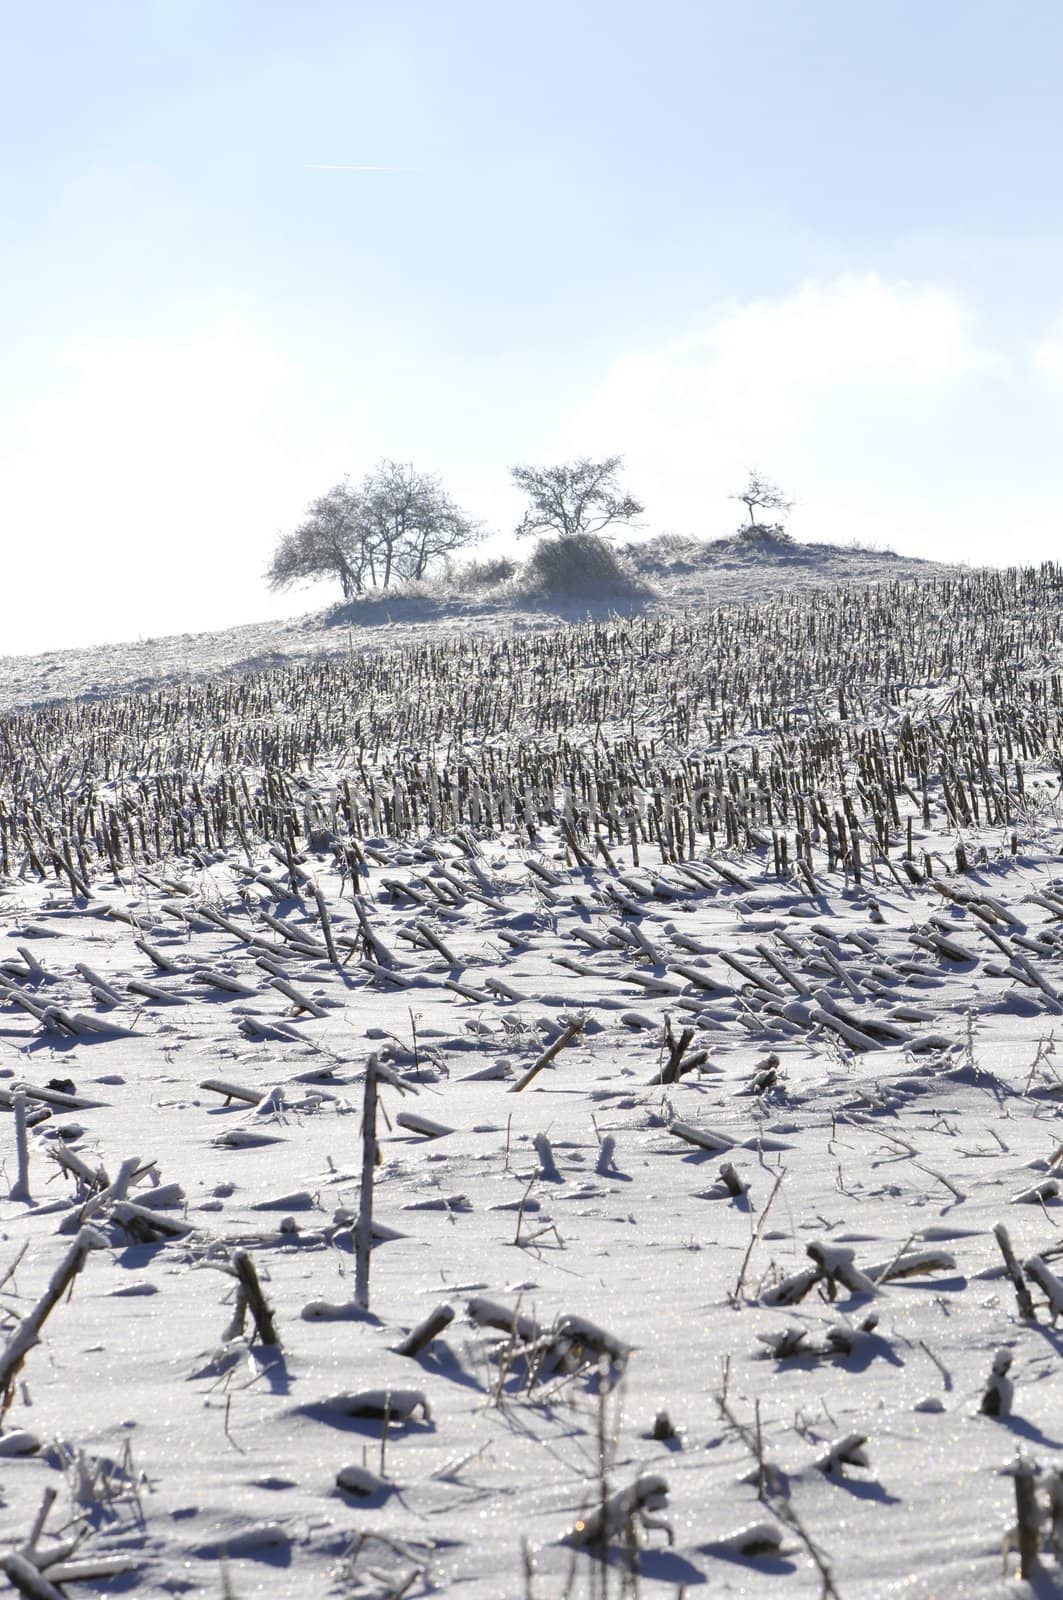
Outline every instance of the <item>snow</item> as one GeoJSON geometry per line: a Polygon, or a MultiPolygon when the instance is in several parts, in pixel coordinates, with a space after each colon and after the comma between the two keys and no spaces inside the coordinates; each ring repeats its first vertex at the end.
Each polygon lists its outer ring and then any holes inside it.
{"type": "MultiPolygon", "coordinates": [[[[1015,1458],[1033,1459],[1042,1506],[1063,1441],[1060,1020],[1063,1015],[1063,841],[1059,574],[941,598],[941,614],[896,590],[896,628],[914,664],[936,628],[957,635],[955,677],[885,685],[874,661],[865,679],[780,689],[768,712],[730,703],[741,726],[712,748],[701,715],[723,663],[697,657],[698,621],[638,639],[579,629],[582,674],[569,699],[517,661],[509,727],[467,741],[468,764],[622,750],[631,730],[592,715],[595,697],[622,680],[635,696],[661,784],[687,760],[725,753],[734,773],[808,755],[831,728],[849,737],[848,796],[870,793],[878,750],[909,749],[907,727],[940,732],[964,784],[964,751],[988,750],[987,772],[1012,795],[1008,818],[952,823],[939,774],[906,771],[884,857],[865,833],[861,877],[817,835],[798,869],[793,818],[669,847],[559,802],[550,817],[349,836],[327,802],[358,762],[337,736],[289,772],[307,821],[287,853],[263,834],[113,868],[83,830],[92,894],[16,849],[0,893],[0,1110],[22,1102],[29,1126],[26,1193],[19,1193],[15,1114],[6,1117],[0,1194],[0,1347],[19,1366],[1,1427],[0,1549],[78,1594],[261,1596],[723,1595],[949,1599],[1063,1594],[1057,1550],[1028,1582],[1001,1546],[1015,1519],[1015,1458]],[[1023,799],[989,722],[983,747],[976,714],[1003,710],[1026,739],[1023,799]],[[369,1308],[355,1303],[364,1160],[373,1175],[369,1308]],[[994,639],[1010,639],[1006,701],[969,667],[994,639]],[[273,1345],[239,1295],[247,1258],[276,1324],[273,1345]],[[1005,1225],[1037,1317],[1023,1317],[994,1229],[1005,1225]],[[379,1162],[361,1124],[368,1061],[377,1063],[379,1162]],[[688,697],[688,742],[666,721],[678,685],[688,697]],[[554,735],[528,730],[547,702],[569,722],[554,735]],[[435,1312],[438,1331],[411,1356],[399,1348],[435,1312]],[[72,1294],[56,1298],[57,1273],[80,1252],[72,1294]],[[789,829],[789,858],[777,872],[771,834],[789,829]],[[991,1384],[1007,1386],[1007,1405],[983,1409],[991,1384]]],[[[326,632],[278,625],[156,651],[158,723],[135,726],[127,690],[154,670],[147,646],[51,664],[56,686],[91,677],[104,699],[0,723],[21,754],[0,783],[6,819],[21,800],[76,836],[75,794],[94,807],[166,777],[173,751],[202,754],[201,782],[214,779],[210,726],[186,735],[177,678],[209,679],[268,652],[313,659],[326,632]]],[[[413,621],[373,633],[374,666],[397,727],[506,678],[495,651],[462,648],[502,620],[455,613],[439,633],[435,680],[409,701],[413,621]]],[[[780,633],[764,681],[803,637],[811,659],[824,615],[790,591],[755,624],[780,633]]],[[[323,676],[310,709],[281,701],[304,680],[275,674],[275,725],[340,729],[323,676]]],[[[40,663],[4,664],[6,705],[32,703],[47,682],[40,663]]],[[[363,763],[396,782],[402,751],[364,745],[363,763]]],[[[280,779],[248,760],[241,767],[253,795],[280,779]]],[[[448,731],[423,759],[457,770],[448,731]]],[[[539,615],[530,630],[548,652],[555,621],[539,615]]]]}

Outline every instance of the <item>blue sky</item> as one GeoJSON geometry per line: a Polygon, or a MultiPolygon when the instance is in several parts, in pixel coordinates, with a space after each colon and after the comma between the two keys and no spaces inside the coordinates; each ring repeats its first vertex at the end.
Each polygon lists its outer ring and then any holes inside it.
{"type": "Polygon", "coordinates": [[[1063,555],[1063,198],[1060,81],[1063,9],[1040,0],[1013,8],[955,0],[657,1],[545,0],[531,8],[463,0],[277,4],[155,0],[3,6],[5,68],[0,155],[0,467],[6,595],[0,653],[212,627],[325,603],[328,592],[271,597],[261,577],[276,539],[328,485],[389,455],[435,472],[503,546],[521,510],[507,482],[510,464],[622,450],[629,484],[647,503],[646,529],[721,536],[739,519],[727,496],[756,462],[798,499],[791,527],[800,538],[856,538],[949,560],[1039,560],[1063,555]]]}

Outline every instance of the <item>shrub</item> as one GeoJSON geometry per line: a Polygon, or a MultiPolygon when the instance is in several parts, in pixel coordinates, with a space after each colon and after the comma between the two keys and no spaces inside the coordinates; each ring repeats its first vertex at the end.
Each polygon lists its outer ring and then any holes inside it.
{"type": "Polygon", "coordinates": [[[602,593],[635,592],[640,586],[625,569],[613,549],[596,534],[578,534],[540,539],[523,569],[521,588],[526,594],[558,596],[565,595],[589,596],[602,593]]]}
{"type": "Polygon", "coordinates": [[[510,581],[518,572],[518,564],[511,558],[505,555],[470,562],[454,569],[450,577],[454,586],[460,593],[472,590],[497,588],[510,581]]]}

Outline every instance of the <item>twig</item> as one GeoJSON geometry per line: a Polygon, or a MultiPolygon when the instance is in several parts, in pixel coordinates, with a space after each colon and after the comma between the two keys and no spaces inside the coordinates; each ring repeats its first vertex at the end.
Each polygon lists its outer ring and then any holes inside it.
{"type": "Polygon", "coordinates": [[[732,1303],[737,1302],[741,1294],[750,1260],[762,1233],[773,1203],[788,1170],[781,1167],[763,1210],[754,1229],[742,1263],[736,1286],[730,1297],[732,1303]]]}

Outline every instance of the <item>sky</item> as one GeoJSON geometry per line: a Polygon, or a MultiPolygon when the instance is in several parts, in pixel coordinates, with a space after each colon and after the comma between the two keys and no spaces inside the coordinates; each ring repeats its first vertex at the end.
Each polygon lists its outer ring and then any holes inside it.
{"type": "Polygon", "coordinates": [[[433,474],[489,535],[488,550],[511,549],[522,506],[509,467],[622,453],[625,485],[646,504],[642,532],[724,537],[744,515],[730,498],[756,465],[797,501],[788,526],[798,539],[863,542],[938,559],[998,564],[1063,558],[1063,10],[1052,0],[1007,7],[975,0],[656,0],[541,0],[533,7],[478,0],[40,0],[0,0],[5,43],[0,134],[0,655],[213,628],[321,607],[335,597],[326,588],[270,594],[264,574],[277,540],[328,487],[389,457],[433,474]]]}

